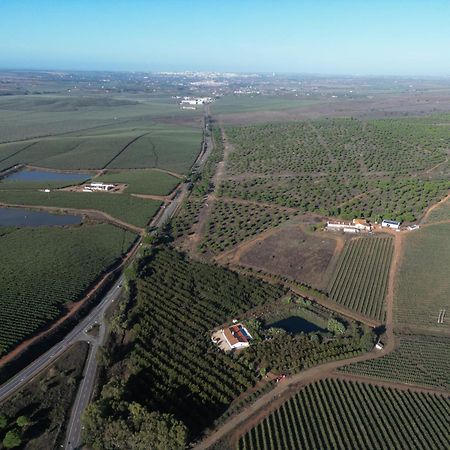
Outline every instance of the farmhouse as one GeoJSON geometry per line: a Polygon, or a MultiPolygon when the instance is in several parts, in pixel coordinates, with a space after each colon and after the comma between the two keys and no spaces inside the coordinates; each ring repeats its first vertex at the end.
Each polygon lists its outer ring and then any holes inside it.
{"type": "Polygon", "coordinates": [[[352,223],[342,222],[327,222],[326,230],[342,231],[345,233],[357,233],[361,231],[371,231],[371,224],[364,219],[353,219],[352,223]]]}
{"type": "Polygon", "coordinates": [[[238,349],[247,347],[250,345],[249,341],[253,338],[243,324],[239,323],[223,329],[222,328],[221,333],[230,350],[234,349],[238,349]]]}
{"type": "Polygon", "coordinates": [[[100,182],[93,182],[88,185],[84,186],[83,190],[84,192],[101,191],[108,191],[114,188],[116,186],[113,184],[107,184],[100,182]]]}
{"type": "Polygon", "coordinates": [[[381,226],[385,228],[392,228],[397,230],[400,229],[401,222],[396,221],[388,219],[383,219],[381,226]]]}

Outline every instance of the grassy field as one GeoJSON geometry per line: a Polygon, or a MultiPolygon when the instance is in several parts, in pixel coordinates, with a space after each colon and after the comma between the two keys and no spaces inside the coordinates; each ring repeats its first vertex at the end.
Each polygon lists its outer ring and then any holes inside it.
{"type": "Polygon", "coordinates": [[[450,199],[448,199],[435,207],[429,214],[424,222],[425,223],[434,223],[442,221],[449,221],[450,219],[450,199]]]}
{"type": "Polygon", "coordinates": [[[88,349],[88,345],[83,342],[78,342],[53,363],[54,364],[0,405],[1,413],[7,417],[7,426],[0,431],[0,449],[6,448],[1,443],[6,432],[16,429],[20,429],[22,444],[20,448],[26,450],[42,450],[55,449],[64,443],[66,423],[69,417],[70,410],[75,397],[78,384],[82,374],[84,364],[88,349]],[[20,416],[25,416],[28,420],[27,424],[21,428],[15,423],[20,416]]]}
{"type": "Polygon", "coordinates": [[[238,450],[311,449],[372,449],[389,448],[396,449],[427,448],[440,449],[447,448],[450,437],[448,429],[448,415],[450,411],[450,399],[445,397],[377,387],[368,384],[330,380],[324,380],[307,386],[239,440],[238,450]]]}
{"type": "Polygon", "coordinates": [[[392,237],[369,237],[367,238],[356,238],[349,241],[345,247],[329,286],[329,297],[338,303],[377,320],[383,321],[385,312],[384,305],[390,265],[393,249],[392,237]]]}
{"type": "Polygon", "coordinates": [[[52,136],[19,143],[0,144],[0,170],[21,163],[56,169],[99,169],[107,167],[116,168],[139,168],[156,167],[184,173],[188,171],[200,150],[201,134],[200,128],[162,124],[139,123],[134,126],[125,126],[118,124],[94,130],[88,130],[57,136],[52,136]]]}
{"type": "Polygon", "coordinates": [[[245,112],[272,111],[290,109],[304,108],[321,102],[321,100],[302,98],[274,96],[252,95],[228,95],[220,98],[213,103],[211,108],[213,113],[218,114],[240,113],[245,112]]]}
{"type": "Polygon", "coordinates": [[[43,95],[9,96],[0,97],[0,130],[1,142],[6,142],[72,132],[79,130],[87,130],[103,126],[122,126],[131,122],[142,123],[157,120],[161,117],[197,117],[201,116],[201,111],[181,111],[176,101],[168,97],[153,99],[142,97],[125,98],[103,95],[92,96],[66,95],[43,95]]]}
{"type": "Polygon", "coordinates": [[[131,171],[110,171],[95,180],[107,183],[124,183],[128,185],[125,191],[127,193],[161,195],[167,195],[177,186],[180,181],[180,179],[173,177],[173,176],[163,172],[148,170],[133,170],[131,171]]]}
{"type": "Polygon", "coordinates": [[[161,202],[153,200],[134,197],[126,194],[72,192],[58,191],[53,191],[49,193],[35,191],[21,190],[0,190],[0,203],[35,206],[45,206],[62,208],[90,209],[101,211],[127,223],[140,227],[145,227],[158,210],[161,202]]]}
{"type": "Polygon", "coordinates": [[[395,288],[394,313],[394,320],[397,327],[405,327],[413,331],[418,326],[425,327],[436,332],[442,330],[448,332],[450,328],[450,286],[448,269],[450,265],[450,224],[438,224],[425,227],[404,236],[404,253],[401,260],[395,288]],[[437,323],[440,310],[446,310],[446,316],[443,324],[437,323]]]}
{"type": "Polygon", "coordinates": [[[240,203],[218,201],[213,207],[209,221],[205,239],[200,246],[201,251],[208,251],[215,254],[230,248],[239,243],[271,227],[276,226],[289,219],[290,213],[279,208],[265,208],[254,205],[238,204],[240,203]]]}
{"type": "Polygon", "coordinates": [[[0,289],[2,293],[0,301],[0,355],[5,353],[61,314],[71,302],[79,300],[97,278],[126,252],[135,238],[134,234],[106,224],[88,225],[66,228],[55,227],[49,228],[0,228],[0,243],[2,250],[0,261],[0,270],[1,274],[0,289]]]}
{"type": "Polygon", "coordinates": [[[398,349],[382,358],[346,366],[340,370],[344,372],[410,384],[417,384],[432,387],[436,387],[450,390],[450,380],[449,376],[450,370],[450,338],[441,337],[404,335],[400,337],[400,345],[398,349]]]}
{"type": "Polygon", "coordinates": [[[283,206],[295,207],[303,211],[320,212],[328,216],[338,216],[349,219],[362,216],[376,221],[383,216],[405,221],[413,221],[420,217],[426,208],[446,195],[450,187],[448,175],[435,173],[432,168],[446,161],[448,146],[450,142],[450,128],[441,125],[444,119],[440,116],[421,119],[370,120],[364,122],[356,119],[333,119],[253,126],[229,127],[226,131],[236,150],[230,154],[227,164],[227,175],[222,186],[221,193],[226,196],[276,203],[283,206]]]}

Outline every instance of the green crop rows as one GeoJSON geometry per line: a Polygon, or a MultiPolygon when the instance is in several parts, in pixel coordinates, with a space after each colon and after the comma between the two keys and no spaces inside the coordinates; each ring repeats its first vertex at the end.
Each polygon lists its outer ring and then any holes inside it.
{"type": "Polygon", "coordinates": [[[289,219],[291,214],[280,208],[262,207],[255,205],[240,204],[232,201],[219,201],[214,204],[209,221],[205,239],[200,246],[201,251],[209,251],[213,253],[218,253],[231,247],[269,228],[277,226],[289,219]]]}
{"type": "Polygon", "coordinates": [[[358,363],[339,369],[342,371],[365,376],[411,384],[417,384],[450,390],[450,339],[444,337],[422,336],[405,336],[400,336],[400,345],[398,349],[382,358],[358,363]]]}
{"type": "Polygon", "coordinates": [[[397,274],[395,290],[394,307],[394,319],[396,327],[406,328],[407,332],[415,332],[418,326],[437,332],[441,330],[449,331],[450,297],[449,269],[450,265],[450,223],[431,225],[407,234],[404,238],[404,251],[397,274]],[[446,316],[442,324],[437,321],[441,310],[446,310],[446,316]]]}
{"type": "Polygon", "coordinates": [[[330,284],[329,293],[330,298],[346,307],[378,320],[384,321],[384,304],[393,249],[392,239],[388,237],[371,237],[367,238],[356,238],[347,243],[342,254],[330,284]]]}
{"type": "Polygon", "coordinates": [[[291,124],[271,124],[260,126],[236,127],[227,129],[227,134],[237,150],[231,153],[227,165],[227,177],[222,186],[222,195],[275,203],[285,206],[296,207],[303,211],[318,211],[324,214],[349,218],[361,216],[373,219],[387,216],[411,222],[417,219],[428,206],[446,195],[450,186],[447,176],[430,176],[428,172],[435,166],[445,162],[447,148],[450,142],[450,133],[447,127],[441,126],[442,116],[435,116],[434,121],[417,119],[371,120],[364,122],[354,119],[321,120],[291,124]]]}
{"type": "Polygon", "coordinates": [[[58,317],[65,306],[79,299],[92,283],[128,249],[136,235],[109,225],[101,225],[64,228],[56,227],[11,229],[13,228],[0,228],[0,245],[2,249],[2,255],[0,259],[1,287],[0,314],[0,354],[5,353],[50,321],[58,317]]]}
{"type": "Polygon", "coordinates": [[[62,208],[89,209],[101,211],[127,223],[129,223],[144,228],[157,211],[161,202],[153,200],[134,197],[126,194],[71,192],[57,191],[53,191],[49,193],[35,191],[17,190],[0,191],[0,202],[8,204],[57,207],[62,208]]]}
{"type": "Polygon", "coordinates": [[[240,439],[238,446],[239,450],[319,449],[341,450],[348,449],[410,449],[414,448],[439,449],[448,448],[450,437],[448,418],[450,414],[450,398],[441,396],[382,388],[367,384],[326,379],[307,386],[240,439]]]}

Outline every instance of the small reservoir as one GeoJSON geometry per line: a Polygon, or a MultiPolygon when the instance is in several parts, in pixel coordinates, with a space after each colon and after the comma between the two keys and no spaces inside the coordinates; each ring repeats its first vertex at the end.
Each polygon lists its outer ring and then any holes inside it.
{"type": "Polygon", "coordinates": [[[39,182],[65,182],[69,183],[76,182],[80,182],[91,178],[92,174],[87,173],[73,172],[57,172],[38,170],[29,170],[25,169],[10,174],[3,178],[2,177],[2,181],[39,182]]]}
{"type": "Polygon", "coordinates": [[[20,208],[0,207],[0,226],[15,227],[30,227],[53,226],[61,226],[76,225],[82,223],[82,217],[75,215],[67,215],[54,214],[43,211],[36,211],[20,208]]]}
{"type": "Polygon", "coordinates": [[[289,333],[294,334],[298,334],[302,332],[306,333],[315,332],[326,331],[322,328],[321,328],[313,323],[308,321],[303,318],[299,316],[295,315],[288,317],[266,325],[268,329],[272,327],[282,329],[289,333]]]}

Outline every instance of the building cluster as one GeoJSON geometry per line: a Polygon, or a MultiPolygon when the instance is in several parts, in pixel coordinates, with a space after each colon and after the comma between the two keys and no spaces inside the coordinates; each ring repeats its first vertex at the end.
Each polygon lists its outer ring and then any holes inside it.
{"type": "Polygon", "coordinates": [[[205,104],[210,103],[214,100],[210,97],[182,97],[184,98],[180,101],[180,105],[182,109],[196,109],[196,106],[205,104]]]}
{"type": "Polygon", "coordinates": [[[117,187],[113,184],[108,184],[100,182],[93,182],[83,187],[83,192],[93,192],[97,191],[106,192],[111,190],[117,187]]]}

